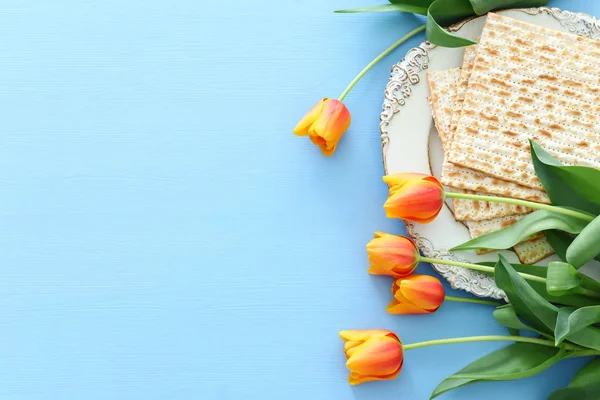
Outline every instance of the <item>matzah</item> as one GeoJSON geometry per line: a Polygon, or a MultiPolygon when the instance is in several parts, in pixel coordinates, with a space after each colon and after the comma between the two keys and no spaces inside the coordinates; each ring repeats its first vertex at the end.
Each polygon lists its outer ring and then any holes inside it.
{"type": "Polygon", "coordinates": [[[447,151],[447,141],[450,128],[452,114],[460,70],[459,68],[426,73],[430,89],[431,96],[428,100],[443,149],[447,151]]]}
{"type": "Polygon", "coordinates": [[[534,264],[551,255],[555,253],[555,252],[545,237],[542,237],[537,239],[521,243],[516,245],[514,249],[519,259],[522,264],[534,264]]]}
{"type": "Polygon", "coordinates": [[[454,106],[452,110],[452,114],[449,133],[448,134],[448,141],[450,142],[458,124],[459,119],[462,112],[462,106],[472,69],[476,54],[476,44],[465,48],[463,59],[463,63],[457,83],[456,93],[456,97],[454,101],[454,106]]]}
{"type": "MultiPolygon", "coordinates": [[[[500,217],[512,216],[525,214],[531,212],[532,210],[526,207],[502,203],[494,202],[467,200],[469,199],[452,199],[455,219],[459,221],[480,221],[491,220],[500,217]]],[[[461,190],[460,192],[481,195],[489,195],[486,193],[473,192],[465,190],[461,190]]]]}
{"type": "Polygon", "coordinates": [[[488,17],[480,43],[463,105],[463,110],[447,158],[449,162],[525,186],[541,190],[542,186],[535,174],[530,157],[528,139],[533,138],[550,153],[566,164],[600,167],[600,99],[597,95],[600,91],[600,42],[525,23],[491,13],[488,17]]]}
{"type": "Polygon", "coordinates": [[[549,204],[550,201],[545,191],[526,187],[515,183],[502,180],[471,169],[445,162],[442,167],[441,183],[450,187],[502,196],[549,204]]]}
{"type": "MultiPolygon", "coordinates": [[[[456,96],[457,81],[460,71],[456,69],[440,71],[433,72],[428,74],[428,79],[430,86],[430,96],[427,100],[430,105],[438,133],[441,141],[443,145],[449,143],[449,134],[451,115],[452,110],[457,108],[453,101],[456,96]]],[[[485,220],[510,215],[516,215],[530,212],[530,210],[524,207],[492,202],[487,202],[458,199],[453,199],[453,205],[455,218],[460,221],[472,220],[475,221],[485,220]]],[[[504,187],[505,185],[497,179],[493,179],[493,184],[497,187],[504,187]]],[[[480,177],[480,181],[485,181],[485,177],[480,177]]]]}

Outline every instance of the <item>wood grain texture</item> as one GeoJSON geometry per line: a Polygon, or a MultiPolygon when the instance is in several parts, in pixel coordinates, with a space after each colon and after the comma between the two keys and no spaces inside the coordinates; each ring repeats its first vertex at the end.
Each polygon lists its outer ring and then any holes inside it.
{"type": "MultiPolygon", "coordinates": [[[[375,4],[377,0],[233,1],[58,1],[6,0],[0,6],[0,184],[3,194],[0,203],[0,399],[19,400],[143,399],[270,400],[426,399],[436,383],[466,363],[498,347],[498,343],[424,349],[408,353],[404,371],[397,381],[349,388],[339,329],[383,327],[397,331],[406,343],[443,337],[501,333],[487,307],[447,304],[435,315],[415,318],[386,315],[385,306],[391,299],[389,279],[368,276],[364,246],[376,229],[401,234],[401,223],[385,219],[382,207],[385,197],[377,122],[390,66],[401,58],[408,45],[376,67],[346,100],[353,114],[353,125],[333,158],[324,158],[314,146],[290,133],[297,120],[322,96],[336,96],[363,65],[418,22],[414,17],[394,15],[333,15],[336,8],[375,4]]],[[[567,383],[581,362],[572,360],[528,381],[468,388],[447,395],[444,399],[544,398],[550,391],[567,383]]],[[[598,6],[584,0],[554,2],[559,6],[569,3],[572,10],[600,11],[598,6]]]]}

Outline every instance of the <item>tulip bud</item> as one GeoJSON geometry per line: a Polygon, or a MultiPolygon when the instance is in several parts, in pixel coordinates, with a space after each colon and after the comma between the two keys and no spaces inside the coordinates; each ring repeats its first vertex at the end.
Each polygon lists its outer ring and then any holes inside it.
{"type": "Polygon", "coordinates": [[[396,278],[404,277],[410,275],[415,269],[419,262],[419,251],[415,243],[410,238],[378,232],[373,240],[366,245],[370,267],[368,272],[375,275],[387,275],[396,278]]]}
{"type": "Polygon", "coordinates": [[[444,289],[439,279],[432,276],[424,275],[412,275],[407,277],[398,279],[393,283],[392,292],[394,299],[387,307],[387,311],[392,314],[427,314],[435,312],[441,305],[445,298],[445,294],[444,289]]]}
{"type": "Polygon", "coordinates": [[[412,173],[404,173],[386,176],[382,179],[390,186],[388,198],[384,205],[385,211],[388,218],[398,218],[420,223],[428,223],[435,219],[441,210],[444,202],[444,190],[442,185],[436,178],[424,174],[412,173]]]}
{"type": "Polygon", "coordinates": [[[395,378],[399,374],[403,364],[403,350],[401,341],[393,332],[385,330],[348,330],[340,332],[340,336],[345,342],[344,348],[347,359],[346,365],[350,371],[349,378],[349,384],[356,385],[370,381],[383,380],[390,380],[395,378]]]}
{"type": "Polygon", "coordinates": [[[296,126],[293,132],[299,136],[309,136],[310,140],[321,149],[322,153],[327,156],[331,156],[334,152],[340,139],[349,127],[351,122],[351,116],[345,105],[340,101],[336,99],[324,98],[311,109],[296,126]]]}

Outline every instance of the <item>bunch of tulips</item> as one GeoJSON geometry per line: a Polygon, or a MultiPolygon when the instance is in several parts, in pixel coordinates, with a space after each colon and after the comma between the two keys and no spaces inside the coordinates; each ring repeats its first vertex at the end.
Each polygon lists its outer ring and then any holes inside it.
{"type": "MultiPolygon", "coordinates": [[[[428,314],[436,312],[444,301],[466,302],[500,306],[500,302],[479,299],[445,296],[444,288],[440,280],[433,276],[417,274],[413,273],[420,262],[425,262],[455,265],[479,271],[492,272],[494,268],[475,264],[457,263],[446,260],[422,257],[415,242],[409,238],[376,231],[373,239],[366,246],[370,266],[368,272],[374,275],[385,275],[394,278],[392,289],[393,299],[386,309],[390,314],[428,314]]],[[[450,339],[404,345],[395,333],[385,330],[374,329],[370,330],[348,330],[340,332],[340,336],[345,342],[344,350],[348,360],[346,364],[350,371],[349,384],[355,385],[371,381],[394,379],[399,373],[403,365],[404,351],[425,346],[449,343],[488,340],[502,340],[501,337],[482,337],[450,339]]],[[[389,195],[384,207],[388,218],[398,218],[419,223],[428,223],[434,220],[442,209],[446,195],[443,187],[435,177],[416,173],[404,173],[386,176],[382,179],[389,185],[389,195]]],[[[520,274],[526,278],[536,281],[541,280],[536,275],[520,274]]]]}

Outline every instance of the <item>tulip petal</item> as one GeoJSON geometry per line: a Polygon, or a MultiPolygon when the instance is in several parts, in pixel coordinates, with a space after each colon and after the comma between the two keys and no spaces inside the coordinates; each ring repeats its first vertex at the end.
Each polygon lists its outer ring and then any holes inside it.
{"type": "Polygon", "coordinates": [[[359,346],[358,346],[353,354],[348,360],[346,364],[351,371],[364,375],[376,376],[393,374],[401,365],[403,357],[403,352],[401,343],[396,339],[386,336],[374,336],[369,339],[359,346]]]}
{"type": "Polygon", "coordinates": [[[439,213],[443,205],[443,188],[435,183],[427,180],[409,181],[399,189],[390,191],[390,195],[384,205],[387,217],[405,219],[421,223],[427,223],[432,221],[439,213]]]}
{"type": "Polygon", "coordinates": [[[348,381],[350,385],[356,385],[368,382],[374,381],[387,380],[391,380],[397,377],[401,370],[402,363],[399,368],[393,373],[388,375],[378,376],[368,376],[359,374],[355,372],[350,372],[348,381]]]}
{"type": "Polygon", "coordinates": [[[410,238],[386,234],[377,238],[371,240],[366,247],[370,264],[369,273],[376,275],[389,275],[397,278],[402,276],[406,276],[412,273],[418,264],[419,260],[419,253],[416,244],[410,238]]]}
{"type": "Polygon", "coordinates": [[[397,338],[397,336],[392,332],[388,330],[378,329],[372,329],[370,330],[346,330],[339,332],[340,337],[345,341],[359,341],[361,342],[375,336],[383,336],[392,335],[397,338]]]}
{"type": "Polygon", "coordinates": [[[437,310],[443,302],[445,297],[444,289],[440,281],[436,277],[425,275],[413,275],[401,281],[399,285],[399,292],[411,303],[420,308],[433,311],[437,310]]]}
{"type": "Polygon", "coordinates": [[[383,181],[388,184],[392,188],[399,188],[408,182],[422,179],[427,177],[428,175],[420,173],[397,173],[394,174],[383,176],[383,181]]]}
{"type": "Polygon", "coordinates": [[[317,119],[321,113],[323,108],[324,103],[326,99],[322,99],[322,100],[312,107],[309,111],[299,122],[296,126],[293,131],[294,134],[300,136],[307,136],[311,133],[309,131],[311,126],[317,119]]]}
{"type": "Polygon", "coordinates": [[[414,315],[429,314],[433,311],[422,309],[414,305],[409,303],[400,302],[394,298],[389,304],[386,309],[387,312],[391,314],[406,315],[414,315]]]}
{"type": "Polygon", "coordinates": [[[321,112],[316,120],[312,125],[310,129],[312,135],[320,136],[325,140],[327,149],[335,149],[335,147],[343,135],[349,127],[351,123],[351,117],[349,112],[345,105],[340,101],[336,99],[325,99],[321,112]]]}

